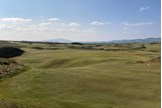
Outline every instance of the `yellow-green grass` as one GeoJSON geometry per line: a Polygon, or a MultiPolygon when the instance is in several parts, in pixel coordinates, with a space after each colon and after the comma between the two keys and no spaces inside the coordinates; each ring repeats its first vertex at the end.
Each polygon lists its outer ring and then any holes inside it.
{"type": "Polygon", "coordinates": [[[4,80],[0,82],[0,99],[4,99],[8,101],[15,102],[19,104],[27,105],[44,108],[160,108],[160,63],[149,62],[150,66],[148,67],[148,62],[140,63],[135,63],[138,61],[144,61],[148,60],[147,54],[154,54],[153,52],[135,51],[105,51],[83,50],[74,50],[70,49],[64,50],[38,50],[34,49],[24,48],[26,52],[21,56],[14,59],[20,63],[23,63],[30,68],[28,70],[18,75],[4,80]]]}

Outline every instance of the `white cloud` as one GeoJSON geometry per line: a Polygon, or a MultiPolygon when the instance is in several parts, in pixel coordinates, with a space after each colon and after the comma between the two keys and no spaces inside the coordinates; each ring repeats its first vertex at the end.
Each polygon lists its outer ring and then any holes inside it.
{"type": "Polygon", "coordinates": [[[33,19],[29,19],[17,18],[2,18],[1,20],[0,18],[1,21],[8,22],[31,22],[32,20],[33,19]]]}
{"type": "Polygon", "coordinates": [[[48,21],[60,21],[60,19],[58,18],[49,18],[48,21]]]}
{"type": "Polygon", "coordinates": [[[0,18],[0,37],[1,39],[20,40],[44,40],[60,37],[71,37],[71,39],[75,39],[77,40],[78,38],[82,40],[84,40],[88,38],[90,39],[89,35],[93,39],[94,39],[93,37],[95,34],[96,36],[98,31],[92,26],[81,25],[81,23],[75,22],[70,22],[68,23],[61,20],[59,21],[55,19],[49,19],[51,20],[50,22],[48,18],[43,20],[39,19],[35,21],[34,19],[33,21],[29,20],[20,18],[0,18]],[[10,23],[13,22],[28,22],[31,21],[30,23],[10,23]]]}
{"type": "Polygon", "coordinates": [[[125,22],[121,23],[122,25],[129,26],[138,26],[151,25],[154,23],[150,22],[144,22],[132,23],[125,22]]]}
{"type": "Polygon", "coordinates": [[[127,30],[129,28],[125,27],[124,26],[123,30],[127,30]]]}
{"type": "Polygon", "coordinates": [[[14,27],[9,25],[3,24],[1,25],[0,26],[0,30],[3,31],[10,30],[8,31],[14,30],[14,27]]]}
{"type": "Polygon", "coordinates": [[[71,27],[77,27],[82,26],[80,24],[73,22],[68,25],[71,27]]]}
{"type": "Polygon", "coordinates": [[[38,25],[41,26],[44,27],[42,26],[47,26],[51,24],[52,23],[46,22],[48,23],[42,23],[38,25]]]}
{"type": "Polygon", "coordinates": [[[97,25],[96,26],[100,25],[104,25],[104,23],[96,21],[94,21],[89,24],[93,25],[97,25]]]}
{"type": "Polygon", "coordinates": [[[142,7],[138,10],[141,12],[149,9],[151,8],[148,6],[146,7],[142,7]]]}
{"type": "Polygon", "coordinates": [[[99,26],[107,24],[111,24],[107,22],[105,22],[94,21],[89,24],[96,26],[99,26]]]}

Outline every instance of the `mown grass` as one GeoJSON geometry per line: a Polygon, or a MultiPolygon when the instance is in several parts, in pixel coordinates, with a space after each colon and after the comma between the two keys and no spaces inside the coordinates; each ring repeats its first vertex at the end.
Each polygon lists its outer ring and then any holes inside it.
{"type": "MultiPolygon", "coordinates": [[[[78,50],[74,49],[64,48],[64,50],[48,50],[44,49],[42,50],[32,49],[27,47],[22,49],[26,51],[22,56],[14,58],[17,62],[24,64],[30,68],[24,72],[20,74],[13,77],[8,78],[0,83],[0,98],[23,105],[33,106],[43,108],[138,108],[160,108],[160,63],[154,62],[146,62],[153,56],[161,54],[157,52],[149,52],[149,48],[142,50],[107,51],[101,50],[78,50]],[[137,63],[137,61],[145,61],[142,63],[137,63]],[[146,64],[149,63],[150,67],[146,64]]],[[[146,47],[150,47],[148,44],[146,47]]]]}

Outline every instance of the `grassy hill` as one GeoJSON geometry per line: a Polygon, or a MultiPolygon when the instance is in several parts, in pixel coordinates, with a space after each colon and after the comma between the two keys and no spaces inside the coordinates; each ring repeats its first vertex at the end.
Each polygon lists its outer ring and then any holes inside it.
{"type": "MultiPolygon", "coordinates": [[[[0,82],[0,98],[10,103],[15,103],[25,108],[35,107],[36,108],[138,108],[160,108],[160,57],[160,43],[147,43],[143,44],[139,43],[127,44],[83,44],[83,45],[51,43],[31,43],[15,42],[26,52],[20,56],[11,59],[21,64],[25,65],[30,68],[22,73],[12,77],[6,79],[0,82]]],[[[8,108],[12,108],[10,105],[8,108]]]]}
{"type": "Polygon", "coordinates": [[[15,46],[16,44],[10,41],[4,41],[0,40],[0,47],[9,46],[15,46]]]}

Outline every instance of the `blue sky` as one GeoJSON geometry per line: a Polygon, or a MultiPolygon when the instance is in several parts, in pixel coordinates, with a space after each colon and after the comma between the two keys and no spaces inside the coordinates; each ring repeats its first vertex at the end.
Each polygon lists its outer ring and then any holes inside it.
{"type": "Polygon", "coordinates": [[[120,39],[134,39],[138,38],[159,37],[161,36],[160,31],[160,0],[0,0],[0,39],[5,40],[46,40],[51,39],[62,38],[69,39],[73,41],[106,41],[120,39]]]}

